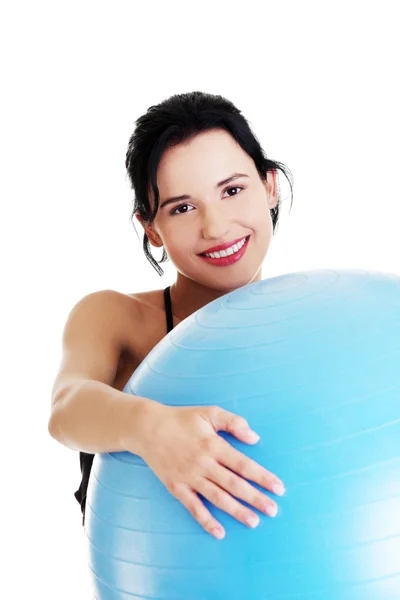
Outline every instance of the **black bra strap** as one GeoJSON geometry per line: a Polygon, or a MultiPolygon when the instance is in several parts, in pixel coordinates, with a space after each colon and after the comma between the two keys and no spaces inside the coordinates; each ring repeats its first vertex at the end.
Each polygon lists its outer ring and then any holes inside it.
{"type": "Polygon", "coordinates": [[[164,289],[164,297],[165,307],[167,326],[167,333],[169,333],[173,328],[173,321],[172,310],[170,292],[170,286],[169,286],[164,289]]]}

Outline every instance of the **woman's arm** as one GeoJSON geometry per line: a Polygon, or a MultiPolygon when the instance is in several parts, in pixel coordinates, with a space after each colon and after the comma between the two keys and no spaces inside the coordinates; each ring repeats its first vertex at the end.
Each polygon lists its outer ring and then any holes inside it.
{"type": "Polygon", "coordinates": [[[126,325],[122,313],[120,294],[110,289],[90,294],[78,302],[71,311],[64,328],[62,340],[62,361],[52,389],[51,413],[48,425],[49,434],[62,444],[72,449],[90,453],[97,453],[126,450],[121,440],[125,438],[125,432],[128,422],[130,442],[140,428],[137,424],[146,414],[146,408],[155,401],[121,392],[112,387],[115,378],[124,341],[126,325]]]}
{"type": "Polygon", "coordinates": [[[150,404],[155,404],[155,401],[121,392],[104,383],[98,381],[82,379],[72,383],[64,389],[53,408],[48,428],[51,436],[62,444],[71,449],[89,453],[119,452],[127,450],[123,442],[129,435],[130,439],[130,452],[134,451],[134,441],[142,429],[141,423],[146,417],[146,410],[150,404]]]}

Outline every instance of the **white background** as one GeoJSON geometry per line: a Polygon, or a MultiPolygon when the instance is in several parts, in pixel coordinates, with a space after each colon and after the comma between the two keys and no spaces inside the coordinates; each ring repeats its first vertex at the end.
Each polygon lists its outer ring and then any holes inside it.
{"type": "MultiPolygon", "coordinates": [[[[399,204],[399,39],[396,1],[235,2],[189,2],[79,1],[53,2],[5,2],[0,14],[1,74],[1,176],[2,336],[3,355],[2,418],[2,546],[4,551],[1,586],[7,598],[87,599],[91,597],[80,508],[73,495],[80,482],[78,454],[58,444],[47,433],[51,389],[60,358],[62,328],[73,305],[85,294],[105,288],[127,293],[164,287],[174,281],[174,267],[168,262],[162,279],[145,259],[141,249],[142,230],[137,222],[140,241],[129,221],[132,195],[124,169],[125,151],[136,119],[151,106],[171,95],[195,90],[221,94],[233,101],[250,121],[268,156],[289,166],[294,176],[294,204],[290,213],[290,189],[284,176],[279,176],[284,203],[280,225],[264,264],[263,277],[304,269],[332,267],[356,267],[400,273],[399,204]]],[[[158,259],[162,250],[152,250],[158,259]]]]}

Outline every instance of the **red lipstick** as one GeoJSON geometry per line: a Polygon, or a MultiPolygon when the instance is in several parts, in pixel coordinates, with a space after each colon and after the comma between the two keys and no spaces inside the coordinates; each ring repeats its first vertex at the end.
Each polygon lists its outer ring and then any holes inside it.
{"type": "Polygon", "coordinates": [[[210,248],[206,250],[202,253],[199,255],[202,255],[208,253],[217,252],[221,250],[224,250],[238,243],[244,239],[244,237],[242,237],[235,240],[223,243],[223,244],[210,248]]]}
{"type": "MultiPolygon", "coordinates": [[[[226,266],[231,265],[239,261],[246,252],[249,241],[250,235],[245,238],[238,239],[239,243],[242,239],[246,240],[242,247],[236,252],[232,254],[225,257],[218,258],[214,258],[206,256],[202,254],[199,255],[202,259],[211,264],[217,266],[226,266]]],[[[223,249],[230,247],[233,243],[232,242],[228,244],[225,244],[223,249]]],[[[217,250],[210,250],[213,251],[219,251],[217,250]]]]}

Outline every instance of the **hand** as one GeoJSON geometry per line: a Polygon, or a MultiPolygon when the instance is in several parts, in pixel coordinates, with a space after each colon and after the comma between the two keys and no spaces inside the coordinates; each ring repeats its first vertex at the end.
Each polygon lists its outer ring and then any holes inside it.
{"type": "MultiPolygon", "coordinates": [[[[238,450],[216,433],[221,430],[228,432],[244,443],[251,444],[258,442],[259,436],[252,431],[244,418],[216,406],[172,407],[154,401],[143,419],[139,443],[140,447],[139,454],[172,494],[185,506],[204,529],[219,539],[226,535],[219,522],[215,519],[196,493],[200,493],[212,503],[249,527],[255,527],[259,521],[257,514],[239,502],[234,496],[243,500],[269,516],[276,516],[277,506],[272,499],[258,490],[243,478],[249,479],[273,493],[280,495],[284,493],[283,484],[277,477],[238,450]]],[[[135,452],[139,441],[135,439],[135,452]]]]}

